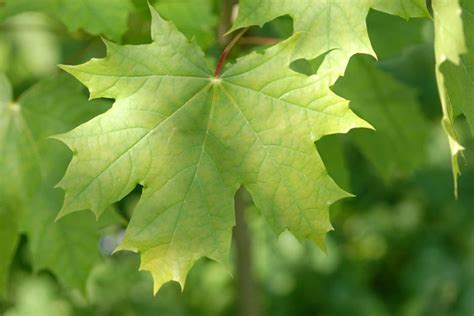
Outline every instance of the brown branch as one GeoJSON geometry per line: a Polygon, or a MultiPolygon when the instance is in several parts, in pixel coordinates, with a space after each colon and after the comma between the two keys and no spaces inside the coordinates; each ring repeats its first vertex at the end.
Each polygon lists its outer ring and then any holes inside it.
{"type": "Polygon", "coordinates": [[[253,274],[251,243],[251,237],[245,215],[246,204],[243,195],[244,191],[241,188],[237,193],[235,199],[235,207],[236,225],[234,228],[234,237],[236,248],[236,265],[237,273],[236,275],[237,281],[238,316],[261,316],[261,311],[258,294],[255,284],[253,274]]]}
{"type": "Polygon", "coordinates": [[[247,37],[242,37],[239,42],[239,44],[246,45],[262,45],[269,46],[277,44],[282,41],[281,40],[277,38],[265,37],[249,36],[245,36],[247,37]]]}

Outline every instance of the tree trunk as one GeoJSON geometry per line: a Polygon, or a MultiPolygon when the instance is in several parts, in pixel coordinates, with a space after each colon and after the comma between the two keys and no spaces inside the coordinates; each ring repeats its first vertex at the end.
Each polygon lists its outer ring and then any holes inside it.
{"type": "Polygon", "coordinates": [[[236,265],[237,273],[236,277],[237,281],[238,316],[259,316],[261,315],[258,297],[258,293],[255,284],[252,271],[252,262],[251,239],[249,228],[246,221],[245,214],[246,205],[242,195],[244,189],[240,189],[237,193],[235,199],[235,205],[236,225],[234,229],[234,237],[236,248],[236,265]]]}

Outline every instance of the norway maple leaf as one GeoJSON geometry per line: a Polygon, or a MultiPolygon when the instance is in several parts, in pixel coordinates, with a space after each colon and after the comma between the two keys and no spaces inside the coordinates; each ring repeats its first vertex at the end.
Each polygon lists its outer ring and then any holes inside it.
{"type": "Polygon", "coordinates": [[[62,201],[62,192],[53,189],[54,184],[58,181],[70,158],[70,154],[58,141],[46,140],[49,136],[67,131],[106,109],[108,105],[102,102],[88,102],[80,85],[71,78],[63,76],[42,81],[27,91],[17,100],[13,100],[12,88],[5,76],[0,75],[0,294],[6,283],[10,262],[15,253],[20,233],[26,233],[32,263],[35,270],[47,269],[54,272],[62,284],[85,291],[86,280],[92,268],[101,258],[97,246],[100,236],[99,226],[91,214],[79,213],[56,222],[54,220],[62,201]]]}
{"type": "Polygon", "coordinates": [[[361,117],[366,119],[375,127],[376,131],[361,129],[351,132],[349,137],[364,155],[375,167],[384,180],[394,179],[417,170],[426,159],[430,127],[430,122],[424,117],[415,91],[397,80],[377,67],[371,57],[359,55],[352,59],[344,77],[338,81],[334,88],[335,92],[351,101],[351,108],[361,117]]]}
{"type": "Polygon", "coordinates": [[[159,0],[153,5],[165,19],[171,19],[178,29],[184,34],[190,38],[194,38],[199,45],[205,49],[210,47],[214,42],[214,28],[218,22],[217,14],[213,10],[214,2],[211,0],[183,0],[179,1],[173,0],[159,0]]]}
{"type": "Polygon", "coordinates": [[[324,236],[331,228],[328,209],[333,202],[348,195],[335,184],[328,174],[315,148],[314,141],[327,134],[348,132],[351,128],[369,126],[349,109],[348,102],[331,92],[327,77],[306,76],[291,70],[289,66],[297,36],[267,50],[263,55],[254,53],[239,60],[216,78],[207,64],[202,51],[152,10],[152,43],[138,46],[120,46],[106,42],[108,53],[104,59],[94,59],[82,65],[62,67],[88,87],[92,98],[111,98],[116,100],[112,109],[58,138],[67,144],[74,153],[71,164],[59,186],[65,190],[65,200],[60,216],[82,209],[91,209],[98,215],[109,205],[123,198],[139,184],[143,186],[141,198],[133,214],[120,249],[141,252],[141,269],[151,271],[157,291],[165,281],[174,280],[184,285],[186,275],[195,261],[204,256],[223,263],[228,261],[234,215],[234,195],[242,184],[248,190],[270,225],[277,233],[287,228],[300,239],[311,239],[324,248],[324,236]]]}
{"type": "Polygon", "coordinates": [[[252,25],[262,25],[280,16],[289,15],[293,18],[295,31],[303,33],[296,45],[294,55],[295,59],[301,58],[312,59],[331,50],[319,70],[332,72],[334,81],[344,72],[350,57],[357,53],[375,55],[370,42],[367,29],[366,18],[371,8],[406,18],[429,16],[425,0],[353,0],[349,1],[331,0],[324,1],[306,0],[295,1],[291,0],[240,0],[239,5],[239,15],[232,29],[233,30],[252,25]]]}
{"type": "Polygon", "coordinates": [[[102,34],[113,40],[119,40],[126,30],[128,16],[133,7],[131,0],[83,0],[79,1],[63,0],[5,0],[3,6],[0,2],[0,21],[1,21],[11,16],[25,12],[35,11],[48,12],[52,14],[62,21],[70,31],[76,31],[82,29],[91,34],[96,35],[102,34]]]}
{"type": "MultiPolygon", "coordinates": [[[[454,107],[465,115],[471,129],[471,133],[474,134],[474,1],[470,0],[462,0],[460,4],[462,11],[462,20],[464,28],[464,34],[467,51],[460,56],[459,66],[452,62],[445,62],[440,66],[440,70],[443,76],[445,82],[446,90],[449,99],[454,107]]],[[[460,8],[455,8],[458,13],[460,8]]],[[[445,22],[449,25],[451,22],[445,22]]],[[[455,63],[457,61],[454,57],[455,63]]]]}
{"type": "Polygon", "coordinates": [[[467,35],[472,38],[472,8],[472,1],[462,1],[463,8],[457,0],[433,0],[433,7],[435,30],[435,40],[436,74],[442,107],[443,112],[442,125],[447,135],[451,151],[453,174],[454,178],[455,192],[457,195],[457,179],[460,173],[459,162],[458,156],[465,149],[460,143],[454,127],[455,111],[455,107],[465,112],[470,123],[472,120],[472,107],[474,103],[472,95],[469,95],[474,86],[472,66],[474,64],[472,51],[467,55],[462,60],[460,56],[468,52],[463,27],[462,13],[464,8],[467,35]],[[462,91],[462,97],[459,92],[462,91]]]}

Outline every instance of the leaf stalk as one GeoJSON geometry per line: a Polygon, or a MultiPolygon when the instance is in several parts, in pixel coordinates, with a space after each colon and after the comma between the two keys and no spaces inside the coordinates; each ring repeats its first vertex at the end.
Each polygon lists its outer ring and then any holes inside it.
{"type": "Polygon", "coordinates": [[[225,48],[222,53],[217,64],[215,72],[215,78],[219,78],[221,71],[226,60],[232,49],[246,32],[247,32],[249,28],[248,27],[243,29],[242,29],[232,40],[225,48]]]}

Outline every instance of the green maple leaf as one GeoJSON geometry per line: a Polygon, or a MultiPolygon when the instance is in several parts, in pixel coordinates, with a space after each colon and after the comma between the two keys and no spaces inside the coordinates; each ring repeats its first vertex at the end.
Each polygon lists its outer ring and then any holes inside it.
{"type": "Polygon", "coordinates": [[[359,129],[350,133],[350,137],[368,160],[376,167],[379,174],[386,180],[415,171],[427,159],[427,143],[431,126],[421,111],[415,92],[409,87],[399,82],[388,74],[377,68],[374,61],[358,56],[351,61],[344,77],[335,86],[335,92],[351,101],[351,108],[360,116],[370,122],[375,127],[375,131],[359,129]]]}
{"type": "Polygon", "coordinates": [[[377,54],[379,61],[385,62],[396,59],[403,55],[408,51],[413,49],[413,47],[422,43],[426,43],[426,29],[431,26],[431,21],[427,19],[412,19],[406,20],[395,15],[391,15],[378,11],[374,11],[369,14],[367,21],[370,39],[373,47],[377,54]]]}
{"type": "Polygon", "coordinates": [[[426,0],[371,0],[371,6],[372,8],[389,14],[396,15],[406,19],[413,17],[428,17],[429,13],[426,4],[426,0]]]}
{"type": "Polygon", "coordinates": [[[249,191],[268,222],[277,233],[287,228],[301,239],[312,239],[324,248],[325,233],[331,229],[328,208],[335,201],[349,195],[334,184],[315,149],[314,142],[326,134],[343,133],[353,128],[370,126],[350,111],[347,101],[335,95],[330,89],[330,78],[316,75],[308,77],[290,70],[291,55],[298,36],[269,49],[262,55],[255,53],[239,60],[216,79],[206,63],[202,51],[179,33],[173,25],[165,21],[152,9],[152,43],[138,46],[119,46],[107,42],[108,57],[94,60],[79,66],[64,66],[65,70],[74,75],[89,88],[92,98],[106,97],[117,100],[112,109],[66,134],[58,136],[75,154],[64,178],[59,184],[65,191],[65,201],[59,216],[89,208],[99,215],[109,205],[123,198],[140,183],[143,187],[142,195],[129,224],[124,240],[119,249],[139,251],[142,257],[141,269],[151,271],[157,291],[164,282],[175,280],[184,285],[186,275],[195,261],[204,256],[226,264],[228,259],[234,216],[234,195],[242,184],[249,191]]]}
{"type": "Polygon", "coordinates": [[[320,71],[331,72],[335,81],[344,72],[349,60],[354,54],[361,53],[375,56],[367,33],[366,19],[370,9],[372,8],[399,15],[406,18],[428,16],[425,0],[363,0],[343,1],[333,0],[325,1],[303,0],[296,2],[292,0],[241,0],[239,4],[239,15],[232,29],[233,30],[252,25],[262,25],[280,16],[289,15],[294,19],[294,31],[303,33],[296,46],[294,54],[295,59],[301,58],[312,59],[325,53],[331,51],[321,66],[320,71]]]}
{"type": "Polygon", "coordinates": [[[446,91],[453,106],[465,115],[471,128],[471,131],[474,135],[474,1],[468,1],[464,0],[460,2],[463,13],[462,17],[463,19],[465,40],[467,48],[467,52],[460,57],[459,65],[447,62],[443,63],[440,68],[445,80],[446,91]]]}
{"type": "Polygon", "coordinates": [[[0,11],[0,21],[6,18],[23,12],[34,11],[44,11],[52,13],[66,25],[70,31],[76,31],[82,29],[87,32],[94,35],[104,35],[108,38],[118,41],[125,32],[127,28],[127,21],[129,12],[134,8],[130,0],[27,0],[6,0],[4,7],[0,11]]]}
{"type": "Polygon", "coordinates": [[[179,30],[189,38],[195,38],[200,47],[207,48],[214,42],[214,34],[213,29],[217,24],[218,20],[216,15],[213,11],[213,3],[209,0],[183,0],[179,1],[173,0],[159,0],[153,5],[165,19],[170,19],[176,26],[179,30]]]}
{"type": "Polygon", "coordinates": [[[132,4],[130,0],[82,0],[78,1],[62,0],[52,0],[56,14],[67,27],[71,31],[76,31],[82,29],[91,34],[96,35],[102,34],[111,39],[116,40],[120,40],[122,34],[126,32],[128,14],[133,8],[132,4]]]}
{"type": "Polygon", "coordinates": [[[57,211],[61,206],[63,195],[56,190],[52,190],[48,187],[41,189],[31,201],[35,207],[34,211],[28,211],[22,222],[23,230],[27,233],[33,266],[35,271],[48,270],[54,273],[63,285],[69,288],[79,289],[84,294],[89,275],[95,266],[103,260],[98,248],[102,228],[108,226],[120,223],[119,217],[113,211],[103,215],[98,222],[91,213],[77,213],[56,221],[57,211]]]}
{"type": "MultiPolygon", "coordinates": [[[[11,250],[20,231],[26,233],[32,255],[33,266],[36,270],[48,269],[56,273],[61,282],[70,287],[84,289],[88,274],[99,257],[97,246],[99,238],[99,225],[92,216],[84,214],[55,222],[54,220],[61,205],[62,197],[61,191],[52,189],[70,160],[70,154],[60,143],[45,139],[51,135],[67,131],[104,110],[107,106],[102,102],[89,103],[82,92],[81,86],[72,79],[61,77],[41,82],[24,93],[17,101],[13,101],[10,88],[5,84],[0,84],[0,149],[0,210],[2,225],[10,222],[12,231],[0,229],[1,234],[9,234],[1,242],[0,248],[7,247],[11,250]]],[[[2,252],[2,275],[3,273],[3,250],[2,252]]],[[[10,255],[11,251],[4,254],[10,255]]]]}
{"type": "Polygon", "coordinates": [[[437,73],[439,85],[443,98],[443,104],[445,115],[444,119],[451,145],[454,162],[454,171],[455,181],[459,170],[457,165],[458,157],[457,159],[458,150],[463,150],[459,146],[458,140],[452,126],[455,114],[460,113],[464,114],[470,126],[472,134],[474,131],[474,2],[464,0],[460,2],[460,8],[456,6],[450,8],[451,15],[438,13],[438,24],[441,24],[437,30],[438,38],[438,45],[443,47],[438,47],[438,73],[437,73]],[[446,34],[447,39],[443,39],[443,23],[448,27],[449,32],[456,32],[454,36],[446,34]],[[458,50],[450,53],[450,58],[443,62],[442,55],[448,56],[444,49],[454,48],[458,50]],[[462,39],[463,34],[460,25],[458,11],[461,7],[462,11],[462,18],[465,40],[462,39]],[[456,27],[452,28],[450,19],[454,19],[456,27]],[[455,43],[448,42],[453,40],[455,43]],[[462,43],[465,42],[466,48],[462,43]]]}
{"type": "MultiPolygon", "coordinates": [[[[457,0],[433,0],[432,4],[434,17],[435,31],[436,74],[443,112],[442,124],[448,137],[452,158],[452,164],[455,188],[455,192],[457,195],[457,179],[460,173],[459,162],[458,156],[464,149],[460,143],[454,127],[454,109],[450,94],[446,89],[445,77],[440,67],[446,62],[450,62],[458,66],[461,61],[461,55],[467,52],[466,42],[464,36],[462,16],[462,10],[457,0]]],[[[459,101],[459,95],[454,99],[459,101]]],[[[468,84],[468,79],[463,85],[468,84]]],[[[465,92],[463,89],[463,99],[465,92]]],[[[465,71],[470,72],[467,68],[465,71]]]]}

